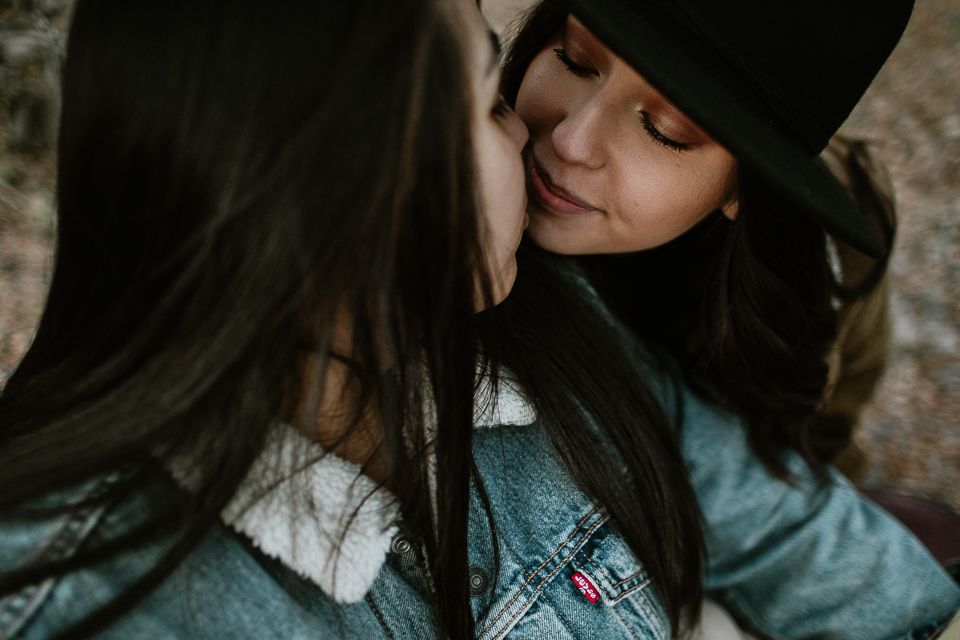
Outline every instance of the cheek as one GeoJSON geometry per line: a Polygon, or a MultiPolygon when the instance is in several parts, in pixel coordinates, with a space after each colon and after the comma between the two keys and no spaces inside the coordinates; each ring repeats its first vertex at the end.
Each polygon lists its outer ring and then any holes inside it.
{"type": "Polygon", "coordinates": [[[708,150],[697,158],[685,159],[668,154],[661,154],[658,148],[645,155],[636,155],[633,162],[621,167],[621,171],[615,173],[609,185],[609,192],[616,195],[611,199],[607,251],[635,251],[659,246],[683,234],[712,212],[726,203],[730,189],[732,158],[724,151],[708,150]]]}
{"type": "Polygon", "coordinates": [[[672,220],[683,217],[692,210],[698,209],[703,190],[698,180],[694,180],[694,174],[677,165],[672,158],[666,161],[656,162],[646,158],[634,156],[635,161],[622,166],[622,171],[613,173],[609,188],[612,195],[611,208],[622,218],[639,222],[657,222],[668,225],[672,220]]]}
{"type": "Polygon", "coordinates": [[[557,75],[549,62],[553,62],[553,51],[548,49],[541,53],[531,62],[521,84],[516,101],[515,111],[527,126],[532,135],[545,129],[550,128],[562,119],[564,98],[568,93],[562,90],[564,78],[557,75]]]}
{"type": "Polygon", "coordinates": [[[512,286],[516,273],[516,263],[515,254],[521,238],[526,207],[526,192],[522,161],[518,144],[495,126],[487,128],[475,141],[478,163],[478,177],[481,190],[480,197],[481,234],[484,252],[494,286],[495,300],[501,301],[512,286]]]}
{"type": "Polygon", "coordinates": [[[501,132],[494,132],[476,141],[478,159],[478,176],[481,192],[481,216],[490,235],[495,238],[505,237],[515,235],[525,210],[526,193],[523,164],[519,149],[501,132]]]}

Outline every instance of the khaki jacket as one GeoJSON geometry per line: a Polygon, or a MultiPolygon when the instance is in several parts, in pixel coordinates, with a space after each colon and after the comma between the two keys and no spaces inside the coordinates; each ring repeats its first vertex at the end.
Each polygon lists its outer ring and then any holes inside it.
{"type": "MultiPolygon", "coordinates": [[[[840,303],[838,310],[838,335],[827,357],[830,367],[830,378],[826,397],[820,415],[843,418],[855,427],[864,404],[869,401],[884,370],[891,334],[891,320],[889,310],[888,279],[885,275],[871,293],[850,303],[840,303]]],[[[893,201],[892,186],[886,171],[869,157],[856,142],[836,135],[821,157],[848,188],[852,189],[848,160],[855,153],[880,194],[888,200],[892,214],[893,201]]],[[[841,283],[848,288],[860,284],[877,262],[840,241],[831,242],[834,250],[834,267],[841,283]]],[[[855,443],[851,443],[834,461],[839,470],[853,481],[865,474],[869,462],[864,453],[855,443]]],[[[865,211],[876,229],[882,226],[875,212],[865,211]]]]}

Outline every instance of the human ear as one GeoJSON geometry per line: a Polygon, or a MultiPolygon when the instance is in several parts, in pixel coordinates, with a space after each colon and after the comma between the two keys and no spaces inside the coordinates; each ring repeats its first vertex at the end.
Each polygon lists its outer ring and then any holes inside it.
{"type": "Polygon", "coordinates": [[[732,221],[735,220],[739,211],[739,199],[734,197],[729,200],[720,207],[725,217],[732,221]]]}

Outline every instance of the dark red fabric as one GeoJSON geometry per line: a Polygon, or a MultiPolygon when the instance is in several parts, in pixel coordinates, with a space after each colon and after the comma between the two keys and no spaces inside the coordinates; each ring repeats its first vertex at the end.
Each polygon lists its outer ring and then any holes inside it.
{"type": "Polygon", "coordinates": [[[952,562],[960,562],[960,516],[937,504],[920,498],[883,492],[864,492],[868,497],[895,517],[920,539],[938,562],[945,566],[952,562]]]}

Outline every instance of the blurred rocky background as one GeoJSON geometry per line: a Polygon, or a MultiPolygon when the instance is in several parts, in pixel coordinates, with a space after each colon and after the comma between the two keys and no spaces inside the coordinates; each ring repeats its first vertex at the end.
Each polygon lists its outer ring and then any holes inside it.
{"type": "Polygon", "coordinates": [[[59,73],[72,0],[0,0],[0,385],[6,379],[28,346],[41,311],[52,263],[55,215],[54,197],[56,129],[59,107],[59,73]]]}
{"type": "Polygon", "coordinates": [[[894,340],[885,375],[863,417],[859,441],[872,458],[873,467],[863,484],[938,499],[960,513],[960,0],[918,0],[904,39],[842,130],[849,135],[872,141],[875,154],[887,165],[894,184],[900,223],[891,265],[891,305],[894,321],[894,340]]]}
{"type": "MultiPolygon", "coordinates": [[[[865,414],[857,438],[874,463],[864,482],[867,486],[933,498],[960,512],[960,0],[919,0],[905,38],[843,130],[846,134],[871,140],[875,154],[888,165],[895,187],[900,217],[899,235],[892,263],[892,306],[895,320],[894,343],[886,374],[865,414]]],[[[72,0],[0,0],[0,385],[6,379],[26,349],[40,314],[51,269],[55,229],[54,202],[56,121],[59,108],[58,77],[72,0]]],[[[530,0],[484,0],[484,9],[496,29],[505,27],[530,0]]]]}

